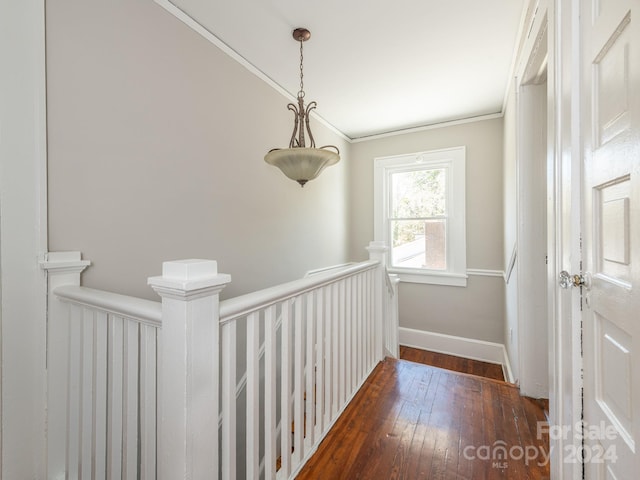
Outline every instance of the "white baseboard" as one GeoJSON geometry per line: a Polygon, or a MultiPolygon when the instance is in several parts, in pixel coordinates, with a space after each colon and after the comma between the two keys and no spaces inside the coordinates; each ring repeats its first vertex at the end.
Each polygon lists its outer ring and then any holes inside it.
{"type": "Polygon", "coordinates": [[[505,380],[510,383],[519,384],[518,380],[514,376],[511,367],[508,353],[505,346],[502,344],[503,356],[503,360],[502,364],[505,380]]]}
{"type": "Polygon", "coordinates": [[[401,327],[399,329],[399,342],[401,345],[472,359],[501,365],[506,381],[513,383],[513,377],[507,353],[503,344],[455,336],[401,327]]]}

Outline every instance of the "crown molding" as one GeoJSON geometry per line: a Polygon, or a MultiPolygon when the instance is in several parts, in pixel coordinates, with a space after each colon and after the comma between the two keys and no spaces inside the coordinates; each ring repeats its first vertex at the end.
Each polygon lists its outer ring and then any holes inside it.
{"type": "MultiPolygon", "coordinates": [[[[279,84],[265,73],[250,62],[213,33],[198,22],[186,12],[178,7],[169,0],[154,0],[154,2],[218,48],[224,53],[237,62],[251,73],[263,81],[279,93],[293,103],[297,98],[279,84]]],[[[325,119],[314,111],[310,113],[315,119],[332,132],[347,142],[351,142],[352,139],[339,130],[325,119]]]]}
{"type": "Polygon", "coordinates": [[[403,129],[389,132],[354,138],[351,141],[351,143],[357,143],[389,137],[415,133],[423,131],[448,127],[469,123],[494,119],[503,117],[503,112],[496,113],[471,117],[428,125],[403,129]]]}

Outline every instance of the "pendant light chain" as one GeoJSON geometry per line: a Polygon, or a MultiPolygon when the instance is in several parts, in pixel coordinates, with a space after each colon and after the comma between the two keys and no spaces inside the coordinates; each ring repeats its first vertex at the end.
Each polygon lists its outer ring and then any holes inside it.
{"type": "Polygon", "coordinates": [[[300,90],[298,93],[298,98],[304,98],[305,94],[304,90],[303,77],[303,40],[300,40],[300,90]]]}

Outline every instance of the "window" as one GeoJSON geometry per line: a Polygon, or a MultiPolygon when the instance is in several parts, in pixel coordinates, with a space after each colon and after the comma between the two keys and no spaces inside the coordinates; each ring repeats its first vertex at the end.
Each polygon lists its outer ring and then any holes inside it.
{"type": "Polygon", "coordinates": [[[389,271],[400,274],[401,281],[460,286],[466,286],[465,189],[465,146],[448,149],[375,159],[374,183],[375,239],[384,241],[390,247],[387,262],[389,271]]]}

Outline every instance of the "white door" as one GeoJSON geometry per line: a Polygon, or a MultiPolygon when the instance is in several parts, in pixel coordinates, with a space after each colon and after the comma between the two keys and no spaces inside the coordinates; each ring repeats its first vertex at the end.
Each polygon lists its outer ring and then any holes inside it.
{"type": "Polygon", "coordinates": [[[594,0],[581,2],[582,81],[583,93],[581,132],[583,140],[584,181],[583,202],[583,251],[584,271],[591,274],[591,288],[583,288],[584,368],[584,417],[585,423],[584,458],[586,479],[635,479],[640,473],[640,411],[640,90],[640,0],[594,0]]]}

